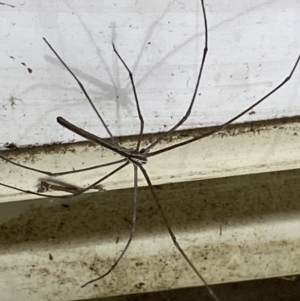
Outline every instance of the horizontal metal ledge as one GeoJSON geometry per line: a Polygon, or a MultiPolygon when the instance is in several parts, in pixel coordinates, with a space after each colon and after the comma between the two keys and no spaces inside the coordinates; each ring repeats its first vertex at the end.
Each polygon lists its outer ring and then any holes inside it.
{"type": "MultiPolygon", "coordinates": [[[[236,125],[231,126],[229,130],[223,131],[210,137],[150,158],[145,167],[154,185],[159,185],[167,183],[174,183],[247,174],[300,168],[300,122],[298,117],[291,119],[285,119],[256,123],[236,125]]],[[[57,145],[15,150],[1,153],[11,159],[28,166],[54,172],[77,169],[109,162],[120,159],[118,155],[104,148],[86,143],[78,143],[71,145],[57,145]]],[[[48,177],[37,173],[19,168],[0,160],[0,181],[20,188],[36,191],[40,180],[48,177]]],[[[65,183],[81,187],[85,187],[99,179],[112,170],[117,166],[111,166],[90,172],[79,173],[57,178],[65,183]]],[[[104,190],[114,190],[133,187],[133,167],[129,166],[101,183],[104,190]]],[[[207,131],[207,128],[176,133],[170,138],[159,144],[156,149],[163,148],[207,131]]],[[[18,201],[36,197],[20,193],[0,186],[0,202],[18,201]]],[[[135,147],[137,137],[119,139],[125,147],[135,147]]],[[[159,136],[157,135],[146,136],[143,142],[145,146],[159,136]]],[[[139,186],[147,185],[141,174],[139,180],[139,186]]]]}
{"type": "MultiPolygon", "coordinates": [[[[100,297],[145,292],[202,285],[174,247],[147,188],[141,188],[138,195],[139,203],[137,226],[137,232],[130,248],[116,270],[102,280],[85,288],[79,288],[82,284],[108,269],[124,247],[130,227],[132,195],[132,189],[86,194],[74,200],[67,201],[44,199],[0,204],[0,280],[1,300],[6,301],[14,300],[47,301],[77,300],[100,297]]],[[[209,283],[218,283],[270,277],[300,273],[300,201],[299,183],[300,177],[300,170],[286,171],[164,185],[155,187],[159,198],[179,242],[185,251],[209,283]]]]}

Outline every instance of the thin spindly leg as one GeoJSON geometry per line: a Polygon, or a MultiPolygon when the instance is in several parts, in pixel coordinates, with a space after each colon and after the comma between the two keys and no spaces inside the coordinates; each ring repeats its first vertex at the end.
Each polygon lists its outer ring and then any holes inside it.
{"type": "Polygon", "coordinates": [[[130,233],[129,238],[127,242],[125,247],[117,259],[114,263],[109,269],[109,270],[104,273],[98,277],[87,282],[83,285],[80,287],[84,287],[105,277],[109,274],[115,269],[119,262],[123,257],[129,247],[134,236],[135,229],[136,223],[137,202],[138,184],[138,170],[137,166],[133,165],[134,169],[134,187],[133,206],[132,219],[130,233]]]}
{"type": "Polygon", "coordinates": [[[203,277],[199,271],[196,268],[192,262],[183,250],[177,241],[177,240],[171,228],[169,223],[163,210],[160,202],[155,192],[154,188],[148,175],[146,171],[143,167],[144,166],[139,166],[139,167],[143,174],[147,182],[150,189],[151,193],[160,212],[168,231],[173,242],[176,248],[177,248],[188,264],[194,271],[203,283],[211,296],[215,301],[220,301],[220,300],[215,294],[203,277]]]}
{"type": "Polygon", "coordinates": [[[207,53],[208,49],[208,33],[207,22],[206,11],[204,5],[204,0],[201,0],[201,4],[203,15],[205,31],[205,46],[203,50],[202,60],[201,63],[193,95],[188,108],[185,114],[179,122],[169,130],[168,131],[161,134],[159,138],[147,147],[145,148],[145,152],[149,152],[150,150],[167,136],[171,134],[180,126],[187,120],[191,112],[197,95],[204,66],[207,53]]]}
{"type": "MultiPolygon", "coordinates": [[[[248,112],[261,103],[277,91],[287,83],[292,77],[299,63],[300,59],[300,53],[296,61],[290,74],[278,85],[272,90],[260,99],[255,103],[240,113],[223,124],[219,125],[209,132],[199,136],[193,138],[162,149],[157,151],[155,151],[149,154],[148,157],[154,156],[162,153],[188,144],[204,138],[213,135],[213,134],[225,129],[230,124],[238,119],[248,112]]],[[[149,146],[152,147],[152,145],[149,146]]]]}
{"type": "Polygon", "coordinates": [[[117,56],[120,60],[128,72],[132,87],[136,104],[136,109],[137,107],[138,114],[140,121],[140,129],[139,136],[136,148],[136,151],[139,151],[140,147],[140,145],[143,133],[144,126],[144,122],[143,117],[141,112],[138,98],[134,81],[133,76],[131,71],[116,49],[114,43],[112,43],[113,49],[117,56]]]}
{"type": "Polygon", "coordinates": [[[84,86],[83,85],[75,75],[72,71],[57,53],[47,40],[44,37],[43,39],[55,55],[76,81],[78,84],[81,90],[84,94],[95,112],[109,135],[111,139],[111,140],[114,144],[118,144],[114,137],[111,133],[109,129],[104,121],[102,117],[96,108],[94,104],[88,94],[84,86]]]}
{"type": "Polygon", "coordinates": [[[74,170],[67,171],[61,172],[51,172],[39,169],[34,168],[24,165],[18,163],[4,157],[0,155],[0,159],[1,159],[14,165],[19,167],[46,175],[55,177],[69,174],[78,173],[100,168],[105,167],[123,162],[125,162],[125,159],[123,159],[115,161],[108,163],[103,164],[85,168],[74,170]]]}
{"type": "Polygon", "coordinates": [[[6,187],[11,189],[29,194],[31,194],[46,197],[60,198],[65,199],[72,198],[77,195],[79,195],[89,190],[90,189],[92,189],[103,181],[110,177],[117,172],[122,169],[130,163],[126,162],[120,166],[109,173],[105,176],[95,182],[87,187],[83,189],[78,190],[78,191],[71,195],[52,195],[40,193],[29,190],[22,189],[9,185],[2,183],[0,183],[0,186],[6,187]]]}

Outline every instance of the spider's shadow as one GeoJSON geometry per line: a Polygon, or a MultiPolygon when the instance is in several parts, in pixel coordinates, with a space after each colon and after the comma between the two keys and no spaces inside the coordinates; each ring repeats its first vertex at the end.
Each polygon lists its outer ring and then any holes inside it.
{"type": "MultiPolygon", "coordinates": [[[[104,82],[95,77],[88,74],[77,68],[71,67],[72,71],[80,78],[91,84],[91,85],[96,87],[97,90],[89,90],[90,94],[96,95],[96,103],[113,99],[115,99],[116,105],[116,114],[117,120],[120,120],[120,113],[121,107],[127,111],[127,115],[132,115],[132,108],[136,108],[129,95],[132,95],[132,88],[129,80],[126,85],[122,87],[119,79],[118,72],[113,72],[118,75],[116,80],[115,80],[101,52],[96,43],[94,38],[79,14],[75,12],[75,14],[88,36],[95,49],[101,63],[104,67],[103,70],[106,70],[110,83],[104,82]],[[99,95],[99,88],[101,92],[99,95]]],[[[171,51],[161,58],[159,62],[148,70],[141,78],[135,81],[136,88],[148,79],[152,72],[161,66],[163,62],[176,53],[181,49],[190,43],[196,38],[203,35],[205,32],[199,32],[185,40],[171,51]]],[[[170,2],[157,20],[153,22],[146,34],[141,44],[139,53],[136,57],[136,61],[131,70],[133,74],[138,67],[140,61],[144,50],[155,29],[156,25],[163,19],[171,7],[176,1],[174,0],[170,2]]],[[[259,8],[266,5],[272,1],[266,1],[265,3],[253,7],[241,13],[239,13],[229,18],[214,25],[209,28],[210,32],[229,22],[259,8]]],[[[65,69],[57,59],[50,56],[45,56],[46,61],[57,67],[61,68],[63,71],[67,71],[65,69]]],[[[68,88],[60,86],[54,87],[63,90],[78,91],[78,88],[68,88]]],[[[117,25],[113,23],[111,27],[112,29],[112,37],[113,39],[116,35],[115,29],[117,25]]],[[[42,85],[38,84],[32,86],[23,93],[26,93],[42,85]]],[[[69,7],[71,11],[75,11],[71,5],[65,0],[65,4],[69,7]]],[[[117,64],[118,59],[115,55],[115,66],[120,66],[117,68],[122,68],[124,67],[117,64]]],[[[62,106],[68,106],[69,104],[64,104],[62,106]]]]}

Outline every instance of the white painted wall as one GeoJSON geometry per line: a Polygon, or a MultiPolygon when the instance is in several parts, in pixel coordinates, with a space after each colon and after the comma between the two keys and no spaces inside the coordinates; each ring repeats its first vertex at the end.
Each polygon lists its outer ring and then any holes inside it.
{"type": "MultiPolygon", "coordinates": [[[[138,121],[128,76],[112,51],[111,43],[112,39],[133,73],[146,125],[145,132],[162,131],[174,124],[184,113],[190,100],[201,58],[203,46],[203,20],[199,1],[123,1],[83,1],[29,1],[8,1],[13,7],[0,4],[0,65],[0,126],[0,148],[9,141],[20,145],[76,141],[82,140],[56,124],[56,117],[61,116],[98,135],[107,136],[99,121],[80,91],[76,83],[53,55],[41,38],[45,36],[83,82],[112,131],[116,135],[138,134],[138,121]],[[12,97],[17,98],[13,107],[9,101],[12,97]],[[34,71],[30,74],[21,62],[34,71]]],[[[198,97],[191,117],[183,128],[203,127],[225,121],[252,103],[271,89],[289,73],[300,50],[300,1],[292,0],[264,1],[260,0],[234,1],[215,0],[206,2],[209,28],[209,51],[201,85],[201,97],[198,97]]],[[[246,116],[240,121],[300,115],[300,73],[298,69],[293,79],[287,86],[255,110],[256,114],[246,116]]]]}

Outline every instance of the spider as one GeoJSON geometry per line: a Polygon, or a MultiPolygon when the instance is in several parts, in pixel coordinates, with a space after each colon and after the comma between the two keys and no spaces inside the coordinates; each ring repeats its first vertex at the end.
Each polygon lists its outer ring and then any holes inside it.
{"type": "MultiPolygon", "coordinates": [[[[149,158],[191,143],[212,135],[222,130],[261,103],[287,83],[291,78],[298,65],[300,59],[299,55],[289,75],[272,90],[243,111],[226,122],[216,127],[205,133],[167,147],[158,150],[150,151],[165,138],[169,136],[181,126],[189,117],[196,99],[208,51],[208,30],[207,19],[204,0],[201,0],[201,6],[203,15],[205,40],[201,63],[193,94],[186,112],[182,118],[172,128],[165,132],[161,133],[157,139],[144,148],[141,148],[141,143],[144,131],[144,120],[142,114],[133,76],[131,71],[115,47],[114,42],[112,45],[114,52],[128,73],[132,87],[140,124],[139,134],[135,148],[129,149],[121,146],[114,137],[105,123],[101,115],[95,106],[84,86],[47,40],[43,40],[77,83],[94,111],[97,115],[110,138],[107,140],[86,131],[71,123],[62,117],[57,117],[57,122],[62,126],[80,136],[120,155],[122,159],[113,162],[76,170],[54,173],[22,165],[4,157],[0,156],[2,160],[23,168],[50,176],[60,176],[73,173],[83,172],[111,165],[120,164],[118,167],[87,187],[82,189],[72,190],[70,195],[51,195],[47,193],[36,192],[15,187],[2,183],[0,185],[22,192],[40,196],[60,198],[72,198],[94,188],[102,182],[128,165],[132,165],[134,173],[134,183],[133,208],[130,234],[125,247],[110,269],[101,275],[85,283],[82,287],[102,279],[114,270],[128,249],[133,238],[135,232],[138,195],[138,173],[141,172],[145,179],[166,226],[172,240],[175,246],[189,265],[205,286],[214,301],[218,301],[219,299],[190,259],[181,247],[176,238],[171,228],[149,176],[144,166],[147,162],[149,158]]],[[[47,183],[43,182],[41,189],[38,191],[48,190],[47,183]]],[[[56,186],[53,190],[65,190],[56,186]]]]}

